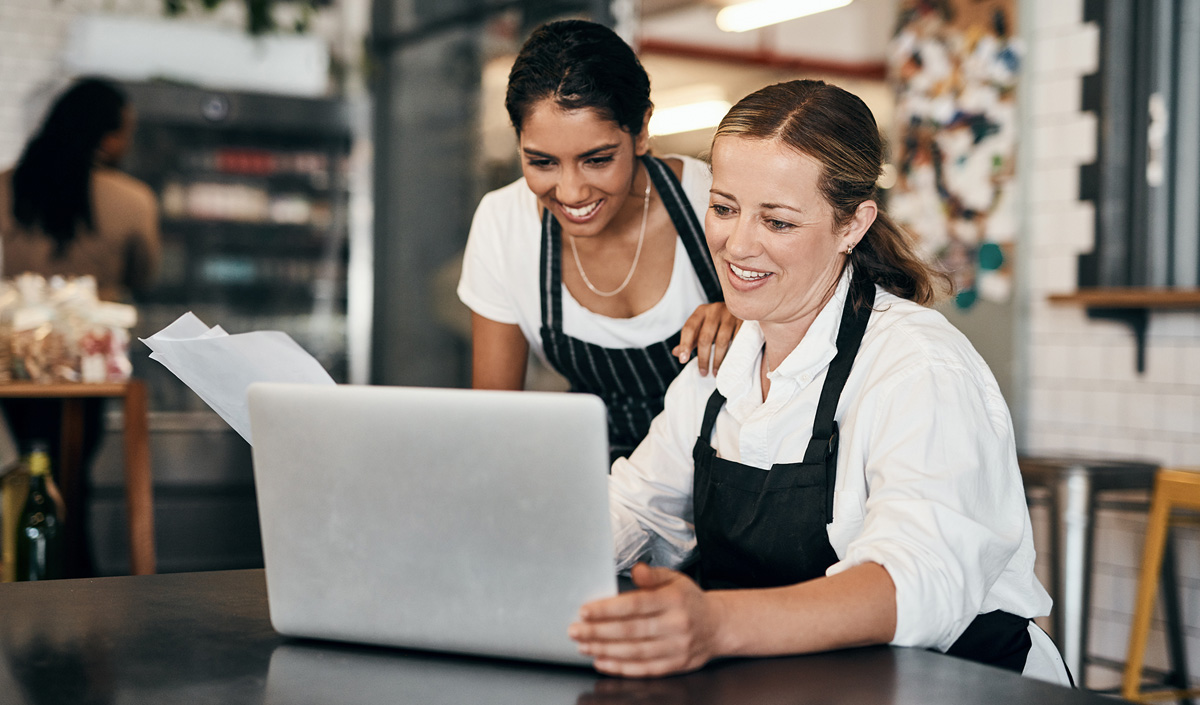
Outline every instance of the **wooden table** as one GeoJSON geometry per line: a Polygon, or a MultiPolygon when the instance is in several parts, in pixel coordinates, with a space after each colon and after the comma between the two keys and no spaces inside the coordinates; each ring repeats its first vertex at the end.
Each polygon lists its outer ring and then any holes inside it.
{"type": "MultiPolygon", "coordinates": [[[[536,705],[665,705],[822,704],[961,705],[965,703],[1033,703],[1057,705],[1112,705],[1113,699],[1028,679],[1010,672],[921,649],[876,647],[800,657],[720,661],[691,674],[664,679],[626,680],[605,678],[588,669],[291,639],[279,636],[270,626],[263,570],[248,570],[0,584],[0,699],[7,705],[59,705],[180,703],[221,705],[414,703],[423,705],[481,703],[536,705]]],[[[392,593],[379,600],[404,599],[392,593]]]]}
{"type": "Polygon", "coordinates": [[[154,574],[156,569],[152,484],[150,462],[148,412],[145,385],[138,379],[122,383],[63,383],[59,384],[13,383],[0,384],[0,398],[33,398],[62,400],[60,463],[57,474],[68,512],[80,504],[83,483],[87,481],[82,464],[84,421],[83,400],[87,398],[118,398],[123,400],[126,503],[129,532],[131,573],[135,575],[154,574]]]}

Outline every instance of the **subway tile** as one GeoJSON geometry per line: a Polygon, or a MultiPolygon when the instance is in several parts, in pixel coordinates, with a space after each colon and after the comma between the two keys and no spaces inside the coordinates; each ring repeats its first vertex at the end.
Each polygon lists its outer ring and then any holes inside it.
{"type": "Polygon", "coordinates": [[[1155,394],[1142,391],[1137,391],[1124,394],[1124,402],[1122,406],[1123,413],[1123,423],[1126,428],[1154,431],[1159,427],[1158,410],[1158,399],[1155,394]]]}
{"type": "MultiPolygon", "coordinates": [[[[1048,389],[1035,388],[1030,390],[1028,398],[1028,412],[1030,420],[1035,423],[1057,420],[1056,405],[1056,393],[1048,389]]],[[[1034,443],[1035,439],[1031,437],[1030,441],[1034,443]]],[[[1035,440],[1041,441],[1041,438],[1035,440]]]]}
{"type": "Polygon", "coordinates": [[[1123,400],[1121,394],[1110,389],[1105,388],[1091,392],[1093,418],[1098,425],[1108,429],[1117,429],[1123,425],[1123,400]]]}
{"type": "MultiPolygon", "coordinates": [[[[1197,588],[1197,583],[1200,583],[1200,533],[1194,528],[1179,526],[1172,528],[1172,535],[1175,543],[1177,572],[1182,580],[1190,583],[1189,587],[1191,591],[1200,592],[1197,588]]],[[[1194,609],[1189,614],[1200,616],[1200,610],[1194,609]]]]}
{"type": "Polygon", "coordinates": [[[1174,466],[1187,469],[1194,469],[1200,472],[1200,442],[1193,442],[1189,441],[1176,444],[1174,466]]]}
{"type": "Polygon", "coordinates": [[[1052,341],[1042,341],[1031,346],[1030,365],[1031,374],[1034,379],[1053,380],[1062,379],[1066,377],[1071,366],[1069,347],[1052,341]]]}
{"type": "Polygon", "coordinates": [[[1194,312],[1180,311],[1159,311],[1152,314],[1148,328],[1148,335],[1152,338],[1173,338],[1187,340],[1200,340],[1200,314],[1194,312]]]}
{"type": "Polygon", "coordinates": [[[1054,119],[1079,113],[1081,108],[1082,82],[1075,75],[1061,78],[1049,78],[1033,82],[1031,111],[1035,123],[1048,118],[1054,119]]]}
{"type": "Polygon", "coordinates": [[[1102,356],[1104,348],[1094,345],[1080,345],[1070,350],[1070,362],[1076,376],[1082,379],[1097,381],[1104,381],[1102,356]]]}
{"type": "Polygon", "coordinates": [[[1034,71],[1035,75],[1050,74],[1062,75],[1067,74],[1083,75],[1095,72],[1099,60],[1098,28],[1089,24],[1085,25],[1081,24],[1076,29],[1059,34],[1045,34],[1036,39],[1034,71]]]}
{"type": "Polygon", "coordinates": [[[1094,161],[1096,152],[1096,125],[1095,116],[1089,113],[1079,113],[1075,119],[1054,125],[1035,125],[1032,136],[1036,160],[1040,163],[1045,160],[1066,161],[1080,164],[1094,161]]]}
{"type": "Polygon", "coordinates": [[[1112,571],[1105,569],[1099,569],[1094,571],[1092,578],[1092,585],[1091,604],[1095,609],[1102,610],[1124,615],[1132,615],[1137,593],[1137,573],[1133,571],[1112,571]]]}
{"type": "Polygon", "coordinates": [[[1077,287],[1077,260],[1073,254],[1060,254],[1041,258],[1034,263],[1034,285],[1036,290],[1060,292],[1071,292],[1077,287]]]}
{"type": "Polygon", "coordinates": [[[1158,404],[1159,411],[1158,418],[1160,427],[1164,432],[1185,434],[1195,432],[1197,427],[1196,408],[1196,396],[1189,394],[1164,394],[1159,397],[1158,404]]]}
{"type": "Polygon", "coordinates": [[[1055,205],[1077,202],[1079,187],[1079,172],[1077,167],[1056,165],[1033,169],[1031,176],[1031,201],[1036,211],[1048,210],[1055,205]]]}
{"type": "Polygon", "coordinates": [[[1114,385],[1133,382],[1139,377],[1136,368],[1136,352],[1132,344],[1118,344],[1099,347],[1097,353],[1102,364],[1102,375],[1105,380],[1114,385]]]}
{"type": "Polygon", "coordinates": [[[1031,3],[1033,10],[1033,17],[1031,18],[1038,33],[1061,31],[1063,29],[1069,29],[1082,23],[1083,15],[1083,0],[1055,0],[1051,2],[1046,1],[1031,3]]]}
{"type": "Polygon", "coordinates": [[[1052,256],[1055,252],[1060,253],[1066,252],[1073,256],[1092,249],[1094,242],[1094,209],[1091,204],[1077,201],[1067,201],[1059,208],[1042,210],[1034,213],[1031,218],[1032,237],[1038,248],[1037,252],[1043,256],[1052,256]]]}
{"type": "Polygon", "coordinates": [[[1169,385],[1176,385],[1180,383],[1182,364],[1182,349],[1170,340],[1161,340],[1149,339],[1146,348],[1146,368],[1142,378],[1146,383],[1169,385]]]}

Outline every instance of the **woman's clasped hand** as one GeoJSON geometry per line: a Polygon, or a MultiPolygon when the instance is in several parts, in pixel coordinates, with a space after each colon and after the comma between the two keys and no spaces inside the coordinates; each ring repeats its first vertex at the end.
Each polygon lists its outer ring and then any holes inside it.
{"type": "Polygon", "coordinates": [[[690,671],[699,668],[722,651],[718,646],[721,602],[703,591],[691,578],[678,571],[639,563],[632,568],[631,577],[638,590],[614,598],[591,602],[581,608],[579,621],[569,627],[569,635],[579,643],[580,652],[593,658],[597,670],[616,675],[640,677],[690,671]]]}

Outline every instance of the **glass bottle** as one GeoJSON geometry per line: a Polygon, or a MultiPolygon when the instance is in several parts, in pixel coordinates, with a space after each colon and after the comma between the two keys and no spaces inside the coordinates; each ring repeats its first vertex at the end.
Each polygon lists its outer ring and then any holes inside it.
{"type": "Polygon", "coordinates": [[[27,581],[61,578],[62,552],[58,507],[52,496],[49,457],[47,446],[40,442],[34,442],[26,460],[29,473],[28,494],[18,522],[16,536],[16,581],[27,581]]]}

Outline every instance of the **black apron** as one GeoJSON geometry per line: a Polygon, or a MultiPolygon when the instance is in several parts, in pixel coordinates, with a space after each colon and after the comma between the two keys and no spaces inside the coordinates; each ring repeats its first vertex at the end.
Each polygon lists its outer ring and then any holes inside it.
{"type": "MultiPolygon", "coordinates": [[[[562,333],[562,239],[560,223],[547,211],[543,211],[542,221],[541,286],[542,325],[540,331],[546,356],[550,364],[570,382],[571,391],[596,394],[606,403],[611,460],[629,453],[646,436],[651,421],[662,410],[665,391],[683,367],[670,351],[679,343],[681,333],[645,348],[608,348],[578,340],[562,333]]],[[[723,300],[719,282],[707,246],[702,228],[679,182],[665,163],[648,155],[641,157],[682,241],[709,303],[723,300]]]]}
{"type": "MultiPolygon", "coordinates": [[[[709,400],[694,451],[694,517],[699,557],[698,576],[701,586],[707,589],[763,588],[788,585],[821,577],[838,558],[828,539],[827,525],[833,520],[833,503],[838,447],[838,425],[833,416],[867,325],[876,293],[874,284],[856,275],[852,285],[866,305],[855,311],[853,291],[846,299],[837,338],[837,352],[829,367],[816,411],[813,434],[802,462],[773,464],[769,471],[720,458],[710,443],[716,419],[726,400],[715,390],[709,400]]],[[[946,653],[1016,671],[1022,672],[1031,644],[1027,628],[1030,620],[1000,611],[977,616],[946,653]]]]}

